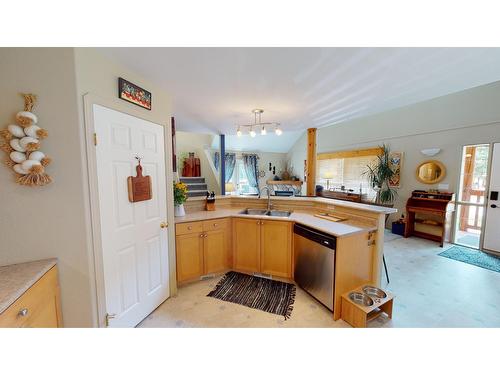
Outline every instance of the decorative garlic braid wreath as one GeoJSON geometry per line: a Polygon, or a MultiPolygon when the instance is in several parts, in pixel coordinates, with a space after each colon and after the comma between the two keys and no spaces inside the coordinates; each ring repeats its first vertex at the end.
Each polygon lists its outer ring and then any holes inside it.
{"type": "Polygon", "coordinates": [[[24,111],[20,111],[15,115],[17,124],[10,124],[4,129],[0,131],[0,135],[3,139],[0,144],[0,148],[7,153],[8,157],[5,161],[6,165],[13,169],[16,175],[16,182],[22,185],[31,186],[42,186],[48,184],[52,181],[51,177],[45,173],[45,168],[52,160],[40,151],[40,141],[48,136],[48,132],[36,125],[38,120],[36,115],[32,111],[36,101],[36,95],[30,94],[23,94],[25,102],[24,111]]]}

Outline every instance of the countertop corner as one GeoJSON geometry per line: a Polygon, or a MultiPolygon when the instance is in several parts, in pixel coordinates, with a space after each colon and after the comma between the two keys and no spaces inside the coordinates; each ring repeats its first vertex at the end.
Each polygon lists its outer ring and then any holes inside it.
{"type": "Polygon", "coordinates": [[[0,314],[2,313],[20,297],[46,273],[57,264],[57,258],[50,258],[41,260],[1,266],[0,267],[0,314]]]}

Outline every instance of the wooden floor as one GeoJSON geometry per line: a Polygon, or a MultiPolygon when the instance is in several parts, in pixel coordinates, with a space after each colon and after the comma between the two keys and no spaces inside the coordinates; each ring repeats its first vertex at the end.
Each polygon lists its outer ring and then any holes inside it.
{"type": "MultiPolygon", "coordinates": [[[[386,235],[385,253],[390,275],[390,285],[383,285],[396,295],[392,321],[381,317],[369,323],[369,327],[500,327],[500,273],[494,272],[436,255],[443,250],[434,242],[416,238],[405,239],[398,236],[386,235]]],[[[217,284],[218,278],[199,282],[180,288],[177,296],[169,299],[141,323],[138,327],[350,327],[341,320],[334,322],[331,318],[331,312],[298,287],[292,318],[286,321],[282,317],[211,298],[205,296],[217,284]]]]}

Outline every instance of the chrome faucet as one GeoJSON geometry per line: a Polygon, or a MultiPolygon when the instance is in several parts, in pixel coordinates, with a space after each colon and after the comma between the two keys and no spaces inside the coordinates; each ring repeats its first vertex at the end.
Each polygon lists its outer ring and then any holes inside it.
{"type": "Polygon", "coordinates": [[[267,185],[263,187],[259,190],[259,198],[261,198],[262,191],[266,189],[268,194],[267,210],[270,211],[272,206],[271,201],[271,191],[268,185],[267,185]]]}

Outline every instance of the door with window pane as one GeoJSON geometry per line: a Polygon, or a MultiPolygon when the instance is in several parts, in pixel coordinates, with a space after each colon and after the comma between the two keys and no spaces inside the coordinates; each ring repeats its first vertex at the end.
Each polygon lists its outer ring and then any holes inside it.
{"type": "Polygon", "coordinates": [[[455,226],[455,243],[465,246],[476,248],[480,248],[480,241],[483,228],[485,206],[487,201],[486,197],[488,177],[488,166],[490,149],[490,145],[485,144],[479,145],[468,145],[463,147],[459,190],[457,198],[457,214],[455,226]]]}
{"type": "Polygon", "coordinates": [[[250,185],[243,161],[241,158],[237,158],[235,168],[232,176],[230,182],[236,187],[236,191],[237,195],[257,195],[258,193],[257,188],[250,186],[250,185]]]}

